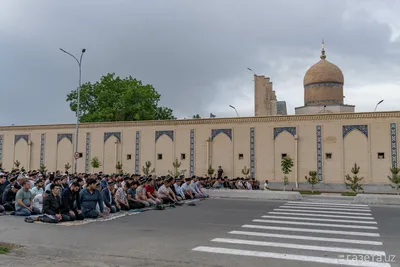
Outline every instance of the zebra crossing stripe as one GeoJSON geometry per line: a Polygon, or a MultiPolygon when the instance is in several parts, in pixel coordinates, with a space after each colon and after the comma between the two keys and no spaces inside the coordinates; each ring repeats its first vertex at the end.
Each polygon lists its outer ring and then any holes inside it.
{"type": "Polygon", "coordinates": [[[368,205],[362,204],[353,204],[335,203],[317,202],[313,202],[295,201],[289,201],[286,203],[296,203],[300,204],[315,205],[328,205],[341,206],[345,206],[362,207],[368,207],[368,205]]]}
{"type": "Polygon", "coordinates": [[[308,202],[305,202],[301,203],[287,203],[284,205],[294,206],[298,206],[315,207],[319,207],[342,208],[356,209],[365,210],[370,210],[370,208],[368,207],[361,207],[350,205],[344,205],[338,206],[334,204],[318,205],[309,205],[309,203],[308,202]]]}
{"type": "Polygon", "coordinates": [[[377,224],[377,222],[373,221],[365,221],[355,220],[357,221],[351,220],[332,219],[317,218],[301,217],[279,216],[269,215],[260,216],[263,218],[282,219],[298,220],[309,221],[315,221],[334,222],[355,223],[364,224],[377,224]]]}
{"type": "Polygon", "coordinates": [[[253,222],[269,223],[276,224],[288,224],[292,225],[321,226],[325,227],[344,228],[363,229],[375,230],[378,229],[377,227],[373,226],[364,226],[352,225],[332,224],[319,223],[303,222],[290,221],[278,220],[270,220],[254,219],[253,222]]]}
{"type": "Polygon", "coordinates": [[[381,236],[377,233],[358,232],[348,231],[342,231],[330,230],[312,229],[302,228],[282,227],[273,226],[253,225],[244,225],[241,227],[245,228],[262,229],[271,230],[292,231],[299,232],[320,233],[332,234],[347,235],[362,236],[377,237],[381,236]]]}
{"type": "Polygon", "coordinates": [[[349,211],[366,212],[372,212],[368,209],[355,209],[341,208],[321,207],[317,207],[299,206],[291,206],[285,205],[280,207],[281,208],[301,209],[316,210],[331,210],[336,211],[334,210],[341,211],[349,211]]]}
{"type": "MultiPolygon", "coordinates": [[[[348,212],[330,211],[318,211],[318,213],[333,214],[353,215],[369,216],[373,215],[370,213],[360,213],[348,212]]],[[[312,210],[294,209],[287,209],[277,208],[273,210],[276,211],[288,211],[301,212],[310,213],[314,213],[317,212],[312,210]]]]}
{"type": "Polygon", "coordinates": [[[269,212],[269,214],[286,215],[305,216],[319,217],[332,218],[345,218],[358,219],[371,220],[375,219],[373,217],[369,217],[353,216],[335,215],[328,215],[316,213],[313,214],[309,213],[305,213],[287,212],[269,212]]]}
{"type": "Polygon", "coordinates": [[[376,251],[372,250],[358,249],[338,247],[332,247],[318,246],[298,244],[289,243],[285,243],[269,242],[249,240],[237,239],[220,238],[216,238],[210,241],[214,242],[234,244],[252,245],[257,246],[276,247],[294,249],[304,250],[323,251],[329,252],[344,253],[348,255],[353,255],[362,254],[378,256],[386,256],[386,253],[383,251],[376,251]]]}
{"type": "Polygon", "coordinates": [[[348,239],[334,238],[316,237],[312,236],[294,235],[280,234],[268,233],[260,232],[238,231],[232,231],[228,234],[243,235],[253,236],[264,237],[278,238],[289,239],[301,240],[320,241],[328,242],[345,243],[355,244],[370,245],[383,245],[383,243],[379,241],[360,240],[348,239]]]}
{"type": "Polygon", "coordinates": [[[391,265],[387,263],[372,262],[364,261],[355,261],[343,259],[330,258],[322,257],[306,256],[293,254],[287,254],[267,252],[255,251],[236,249],[223,248],[219,247],[214,247],[200,246],[193,249],[193,251],[207,252],[212,253],[232,255],[236,255],[267,258],[293,260],[295,261],[310,262],[321,263],[346,266],[381,267],[391,267],[391,265]]]}

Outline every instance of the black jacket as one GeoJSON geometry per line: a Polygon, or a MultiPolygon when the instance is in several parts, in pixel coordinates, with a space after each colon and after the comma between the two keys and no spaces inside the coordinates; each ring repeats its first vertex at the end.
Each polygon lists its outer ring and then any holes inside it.
{"type": "Polygon", "coordinates": [[[110,197],[110,192],[108,188],[107,187],[102,190],[104,204],[109,208],[111,208],[111,206],[116,206],[115,198],[114,198],[112,194],[111,195],[111,200],[110,197]]]}
{"type": "Polygon", "coordinates": [[[61,212],[61,203],[59,195],[55,196],[51,193],[47,195],[46,196],[43,200],[43,213],[46,214],[53,215],[62,213],[61,212]]]}
{"type": "Polygon", "coordinates": [[[79,191],[77,192],[71,192],[73,191],[69,188],[65,188],[62,194],[62,208],[61,212],[64,213],[69,213],[69,211],[73,211],[80,210],[81,208],[80,202],[79,191]],[[77,209],[74,208],[74,204],[76,201],[76,207],[77,209]]]}
{"type": "Polygon", "coordinates": [[[5,183],[1,184],[0,185],[0,196],[2,196],[6,188],[7,184],[5,183]]]}

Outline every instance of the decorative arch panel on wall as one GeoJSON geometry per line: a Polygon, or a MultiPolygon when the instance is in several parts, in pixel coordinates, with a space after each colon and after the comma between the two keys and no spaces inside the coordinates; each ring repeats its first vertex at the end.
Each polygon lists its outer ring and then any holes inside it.
{"type": "Polygon", "coordinates": [[[360,131],[362,133],[368,138],[368,125],[343,125],[343,126],[342,130],[343,136],[344,139],[351,131],[356,130],[360,131]]]}
{"type": "Polygon", "coordinates": [[[293,136],[297,135],[296,134],[296,127],[275,127],[274,130],[274,138],[275,140],[277,136],[281,133],[285,131],[289,133],[293,136]]]}
{"type": "Polygon", "coordinates": [[[26,141],[28,144],[29,140],[29,136],[28,134],[24,134],[22,135],[15,135],[14,138],[14,144],[17,144],[21,139],[26,141]]]}
{"type": "Polygon", "coordinates": [[[232,140],[232,129],[212,129],[211,132],[211,140],[212,140],[218,135],[221,133],[222,133],[229,137],[230,140],[232,140]]]}
{"type": "Polygon", "coordinates": [[[112,132],[114,133],[105,133],[105,140],[103,148],[103,171],[106,173],[115,173],[116,171],[116,166],[118,161],[120,161],[119,157],[120,149],[120,143],[121,137],[119,132],[119,134],[112,132]],[[107,138],[106,134],[108,134],[107,138]]]}
{"type": "Polygon", "coordinates": [[[104,135],[104,142],[105,144],[107,140],[112,136],[114,136],[120,143],[121,141],[121,132],[105,132],[104,135]]]}
{"type": "Polygon", "coordinates": [[[58,144],[65,138],[67,138],[72,144],[73,142],[72,137],[73,137],[72,133],[64,133],[62,134],[57,134],[57,144],[58,144]]]}
{"type": "Polygon", "coordinates": [[[157,142],[157,141],[161,136],[165,135],[169,137],[170,137],[171,140],[174,141],[174,131],[172,130],[163,130],[159,131],[156,131],[155,134],[155,142],[157,142]]]}

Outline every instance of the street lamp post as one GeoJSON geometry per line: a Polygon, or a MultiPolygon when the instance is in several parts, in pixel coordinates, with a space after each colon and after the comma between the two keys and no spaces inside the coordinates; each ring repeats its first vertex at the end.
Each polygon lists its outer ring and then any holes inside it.
{"type": "Polygon", "coordinates": [[[234,106],[230,105],[228,106],[230,107],[235,110],[235,111],[237,115],[237,117],[240,117],[238,112],[234,106]]]}
{"type": "Polygon", "coordinates": [[[379,104],[380,105],[383,101],[384,103],[384,100],[380,100],[376,105],[376,106],[374,110],[374,112],[375,112],[379,104]]]}
{"type": "Polygon", "coordinates": [[[76,115],[77,119],[76,126],[75,143],[74,163],[73,172],[77,173],[77,158],[75,155],[78,151],[78,139],[79,131],[80,111],[80,99],[81,79],[81,73],[82,59],[84,52],[85,54],[86,49],[82,49],[81,55],[79,59],[79,60],[73,55],[70,53],[61,48],[60,49],[61,51],[67,54],[75,59],[78,64],[79,68],[79,85],[77,89],[77,110],[76,115]]]}
{"type": "Polygon", "coordinates": [[[251,68],[247,68],[247,70],[251,71],[256,77],[256,74],[251,68]]]}

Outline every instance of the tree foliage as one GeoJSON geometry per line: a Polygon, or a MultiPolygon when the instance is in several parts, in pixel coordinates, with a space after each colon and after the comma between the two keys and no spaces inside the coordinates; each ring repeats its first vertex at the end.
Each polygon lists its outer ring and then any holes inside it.
{"type": "Polygon", "coordinates": [[[91,165],[93,169],[96,169],[100,167],[101,165],[101,163],[98,157],[93,157],[91,160],[91,165]]]}
{"type": "Polygon", "coordinates": [[[38,170],[43,176],[45,176],[47,171],[47,167],[43,164],[40,164],[40,166],[38,170]]]}
{"type": "Polygon", "coordinates": [[[284,192],[286,188],[287,187],[285,186],[289,184],[288,176],[287,175],[292,171],[291,169],[294,165],[293,161],[288,155],[281,160],[281,169],[284,174],[283,180],[284,186],[284,192]]]}
{"type": "Polygon", "coordinates": [[[117,171],[118,174],[123,174],[123,164],[119,161],[118,161],[115,167],[117,171]]]}
{"type": "Polygon", "coordinates": [[[184,174],[186,171],[186,169],[180,170],[181,162],[176,159],[175,160],[172,164],[173,165],[173,169],[172,171],[168,171],[169,174],[173,177],[179,177],[179,176],[184,174]]]}
{"type": "Polygon", "coordinates": [[[198,114],[194,115],[191,117],[194,119],[199,119],[202,117],[198,114]]]}
{"type": "Polygon", "coordinates": [[[243,166],[245,167],[241,170],[242,174],[246,177],[244,178],[249,178],[250,170],[251,169],[246,167],[248,166],[243,166]]]}
{"type": "Polygon", "coordinates": [[[358,177],[358,172],[359,174],[360,167],[355,163],[351,170],[353,176],[350,176],[348,173],[345,177],[346,181],[345,180],[346,187],[350,188],[354,193],[357,193],[358,191],[362,191],[363,189],[361,185],[361,183],[364,178],[365,177],[358,177]]]}
{"type": "MultiPolygon", "coordinates": [[[[172,115],[174,114],[170,108],[158,106],[160,99],[160,95],[151,84],[143,85],[141,81],[130,76],[126,78],[122,79],[114,74],[107,74],[97,82],[93,84],[89,82],[82,85],[80,92],[80,122],[99,122],[122,121],[157,120],[177,119],[172,115]]],[[[77,91],[73,90],[67,96],[71,111],[77,112],[77,91]]]]}
{"type": "Polygon", "coordinates": [[[213,177],[215,171],[210,164],[209,167],[207,171],[207,173],[209,177],[213,177]]]}
{"type": "Polygon", "coordinates": [[[310,185],[311,183],[311,192],[314,193],[313,191],[314,189],[314,185],[318,183],[319,181],[317,177],[317,172],[315,171],[309,171],[309,177],[305,176],[305,178],[310,185]]]}
{"type": "Polygon", "coordinates": [[[68,161],[64,166],[65,172],[69,172],[68,171],[71,167],[70,163],[68,161]]]}
{"type": "Polygon", "coordinates": [[[154,173],[155,173],[155,168],[151,169],[151,165],[152,165],[151,161],[146,161],[144,166],[142,166],[142,171],[144,175],[148,176],[154,173]]]}
{"type": "Polygon", "coordinates": [[[390,168],[391,174],[391,176],[388,176],[388,179],[391,180],[389,181],[395,185],[396,186],[391,185],[394,189],[395,187],[399,195],[400,181],[400,177],[399,172],[400,174],[400,168],[390,168]]]}

